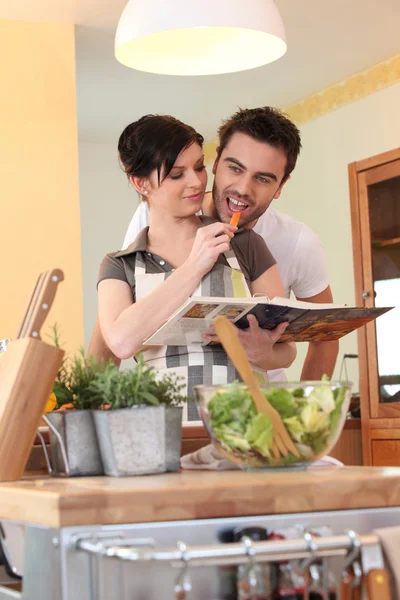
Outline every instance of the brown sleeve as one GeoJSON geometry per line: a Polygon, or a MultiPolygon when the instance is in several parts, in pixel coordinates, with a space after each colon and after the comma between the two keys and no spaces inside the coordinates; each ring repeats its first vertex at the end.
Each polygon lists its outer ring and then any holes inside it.
{"type": "Polygon", "coordinates": [[[100,265],[98,278],[97,285],[102,281],[106,279],[114,279],[122,281],[127,283],[131,286],[133,294],[133,296],[135,291],[133,287],[132,289],[132,282],[128,280],[128,277],[125,269],[125,265],[123,259],[114,255],[116,253],[110,253],[105,256],[100,265]]]}
{"type": "Polygon", "coordinates": [[[248,274],[249,281],[252,282],[259,278],[263,273],[276,263],[263,238],[252,230],[244,230],[234,236],[235,243],[232,245],[237,255],[238,260],[243,271],[248,274]]]}

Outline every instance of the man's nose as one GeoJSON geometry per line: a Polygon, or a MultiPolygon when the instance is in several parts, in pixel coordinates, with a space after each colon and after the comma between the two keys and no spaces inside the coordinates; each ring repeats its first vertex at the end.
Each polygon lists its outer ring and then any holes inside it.
{"type": "Polygon", "coordinates": [[[236,181],[235,183],[235,187],[240,195],[244,197],[247,196],[251,196],[252,194],[252,181],[251,176],[250,176],[246,174],[242,174],[236,181]]]}

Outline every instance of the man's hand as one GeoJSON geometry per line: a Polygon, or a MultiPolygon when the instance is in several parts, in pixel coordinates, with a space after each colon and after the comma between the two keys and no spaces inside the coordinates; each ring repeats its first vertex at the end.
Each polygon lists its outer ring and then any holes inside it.
{"type": "Polygon", "coordinates": [[[279,339],[286,329],[289,323],[282,323],[272,330],[266,330],[261,328],[258,323],[257,318],[253,315],[248,315],[247,319],[249,323],[249,328],[245,330],[241,329],[238,329],[238,336],[245,350],[247,356],[250,361],[258,365],[264,362],[271,352],[274,345],[279,339]]]}
{"type": "MultiPolygon", "coordinates": [[[[248,315],[249,328],[245,330],[237,328],[238,336],[244,348],[249,361],[263,369],[269,370],[288,367],[293,361],[296,355],[295,344],[282,343],[275,345],[289,324],[287,323],[281,323],[273,330],[266,330],[259,327],[257,319],[254,315],[248,315]]],[[[204,335],[203,337],[210,341],[220,342],[219,338],[214,335],[204,335]]]]}

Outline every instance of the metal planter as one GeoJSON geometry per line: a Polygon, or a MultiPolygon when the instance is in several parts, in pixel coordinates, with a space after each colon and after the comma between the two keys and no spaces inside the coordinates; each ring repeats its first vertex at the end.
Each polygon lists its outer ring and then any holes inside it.
{"type": "Polygon", "coordinates": [[[53,469],[52,474],[58,475],[81,476],[100,475],[104,473],[102,461],[93,418],[93,414],[91,410],[71,410],[63,412],[48,412],[47,417],[51,424],[57,431],[63,444],[65,450],[65,454],[63,458],[63,449],[57,435],[50,429],[50,441],[52,453],[52,457],[53,469]],[[66,458],[68,465],[67,471],[64,458],[66,458]]]}
{"type": "Polygon", "coordinates": [[[113,476],[131,476],[165,472],[166,468],[165,435],[165,406],[138,406],[130,408],[114,410],[99,410],[93,411],[94,418],[105,474],[113,476]]]}
{"type": "Polygon", "coordinates": [[[182,407],[165,407],[165,433],[166,441],[165,439],[166,469],[168,471],[180,471],[180,463],[182,439],[182,414],[183,410],[182,407]]]}

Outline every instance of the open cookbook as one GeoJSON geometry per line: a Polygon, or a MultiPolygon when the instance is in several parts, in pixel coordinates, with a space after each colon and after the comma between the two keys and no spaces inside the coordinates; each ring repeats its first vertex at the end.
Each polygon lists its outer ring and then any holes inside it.
{"type": "Polygon", "coordinates": [[[260,326],[266,329],[272,329],[282,322],[290,322],[280,341],[293,341],[300,342],[336,340],[358,328],[370,322],[392,308],[360,308],[343,305],[312,303],[277,297],[271,300],[266,297],[240,298],[191,297],[169,318],[167,322],[145,341],[144,345],[208,345],[210,341],[202,339],[203,334],[212,333],[212,322],[218,316],[222,314],[243,330],[249,326],[246,316],[251,313],[256,317],[260,326]]]}

